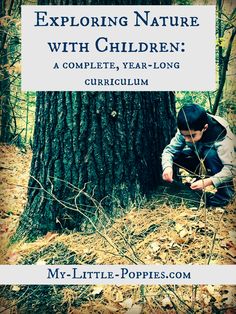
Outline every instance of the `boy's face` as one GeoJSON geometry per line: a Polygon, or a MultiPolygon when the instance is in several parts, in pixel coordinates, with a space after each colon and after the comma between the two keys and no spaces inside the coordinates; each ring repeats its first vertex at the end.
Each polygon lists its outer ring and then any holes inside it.
{"type": "Polygon", "coordinates": [[[204,132],[205,132],[208,127],[208,124],[206,124],[202,130],[180,130],[180,132],[184,138],[186,142],[194,143],[200,141],[202,137],[204,132]]]}

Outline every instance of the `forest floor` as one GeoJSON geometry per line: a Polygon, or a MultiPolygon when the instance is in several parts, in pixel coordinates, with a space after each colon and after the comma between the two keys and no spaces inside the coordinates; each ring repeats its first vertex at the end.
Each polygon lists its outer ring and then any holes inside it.
{"type": "MultiPolygon", "coordinates": [[[[28,243],[23,241],[10,245],[9,240],[15,231],[21,214],[27,199],[27,186],[31,156],[31,152],[22,153],[16,148],[12,146],[0,146],[0,237],[1,245],[0,264],[137,264],[235,264],[236,258],[235,203],[224,209],[218,208],[207,210],[184,205],[183,200],[178,207],[172,205],[165,189],[163,195],[157,194],[139,208],[130,208],[129,212],[124,212],[121,218],[117,218],[106,228],[100,228],[98,232],[88,234],[76,232],[59,234],[50,232],[34,242],[28,243]]],[[[103,313],[107,314],[116,313],[136,314],[181,313],[236,313],[235,286],[217,285],[200,285],[196,286],[166,285],[145,286],[131,285],[122,286],[112,285],[84,286],[20,286],[15,285],[1,287],[0,304],[0,313],[8,314],[13,313],[65,313],[82,314],[103,313]]]]}

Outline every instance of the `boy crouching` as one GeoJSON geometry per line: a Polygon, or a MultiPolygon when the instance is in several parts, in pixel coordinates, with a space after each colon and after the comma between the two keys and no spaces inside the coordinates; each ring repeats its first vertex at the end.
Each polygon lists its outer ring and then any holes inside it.
{"type": "Polygon", "coordinates": [[[165,148],[162,155],[162,164],[163,172],[162,176],[165,181],[169,182],[173,182],[173,165],[185,169],[199,179],[190,185],[191,190],[204,190],[205,187],[212,185],[218,190],[215,194],[211,193],[206,195],[206,206],[224,206],[228,204],[233,197],[234,193],[233,183],[233,179],[236,173],[236,162],[234,149],[236,146],[235,136],[231,131],[227,122],[222,118],[217,116],[213,116],[207,113],[204,108],[195,104],[183,106],[180,110],[177,117],[177,122],[178,130],[175,136],[165,148]]]}

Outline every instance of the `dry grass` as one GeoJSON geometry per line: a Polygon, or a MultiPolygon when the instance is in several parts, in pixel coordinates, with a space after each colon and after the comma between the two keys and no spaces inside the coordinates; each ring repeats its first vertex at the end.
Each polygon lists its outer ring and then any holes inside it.
{"type": "MultiPolygon", "coordinates": [[[[117,219],[106,228],[100,227],[103,238],[97,233],[90,234],[80,233],[62,234],[50,233],[34,242],[30,243],[23,242],[7,247],[7,239],[14,231],[26,200],[26,190],[23,186],[27,186],[30,154],[22,155],[15,147],[0,147],[3,163],[1,170],[2,187],[1,198],[1,230],[2,246],[1,263],[12,264],[20,263],[25,264],[130,264],[206,264],[211,256],[210,264],[234,264],[236,260],[235,204],[228,206],[226,210],[218,208],[207,212],[207,221],[205,225],[205,214],[204,209],[198,210],[189,208],[184,205],[174,208],[160,202],[160,196],[149,201],[144,208],[138,210],[134,208],[128,213],[117,219]]],[[[125,313],[129,314],[148,313],[217,313],[217,309],[222,309],[221,313],[234,313],[235,299],[235,287],[223,286],[199,286],[195,292],[193,286],[126,286],[106,285],[100,286],[52,287],[48,288],[47,302],[43,299],[43,305],[38,301],[42,296],[43,290],[39,287],[28,287],[24,286],[5,290],[5,297],[0,300],[3,309],[7,310],[6,297],[14,299],[8,303],[10,313],[16,310],[16,303],[23,312],[29,306],[25,298],[31,299],[31,303],[40,304],[39,308],[48,304],[47,310],[53,305],[49,302],[56,304],[50,313],[71,313],[75,314],[98,313],[125,313]]]]}

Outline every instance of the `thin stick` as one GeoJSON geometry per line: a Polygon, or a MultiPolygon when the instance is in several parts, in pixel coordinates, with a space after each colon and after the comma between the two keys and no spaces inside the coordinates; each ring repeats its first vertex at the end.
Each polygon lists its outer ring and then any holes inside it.
{"type": "Polygon", "coordinates": [[[207,264],[209,265],[211,261],[212,255],[216,240],[216,236],[219,228],[220,226],[221,221],[224,215],[225,211],[223,211],[221,215],[218,223],[215,229],[212,241],[212,244],[208,259],[207,264]]]}

